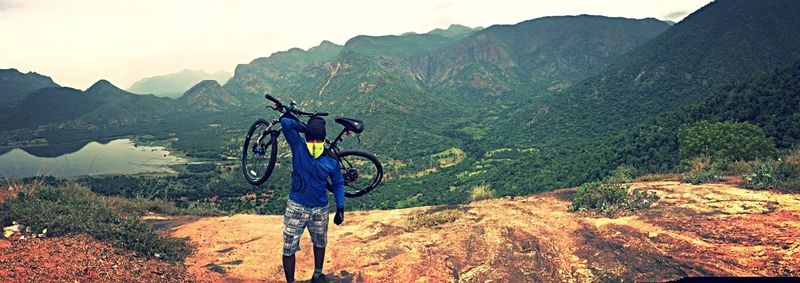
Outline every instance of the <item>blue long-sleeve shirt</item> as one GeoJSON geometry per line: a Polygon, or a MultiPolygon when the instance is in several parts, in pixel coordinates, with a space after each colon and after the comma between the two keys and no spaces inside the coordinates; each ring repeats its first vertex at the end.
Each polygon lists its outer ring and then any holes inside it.
{"type": "Polygon", "coordinates": [[[305,140],[297,133],[305,131],[305,126],[301,123],[289,118],[283,118],[281,122],[283,134],[292,151],[292,166],[293,170],[292,174],[291,189],[289,196],[290,199],[302,205],[313,207],[320,207],[328,205],[327,189],[327,179],[330,178],[337,209],[344,209],[344,179],[337,161],[325,155],[323,155],[316,159],[310,154],[305,144],[305,140]]]}

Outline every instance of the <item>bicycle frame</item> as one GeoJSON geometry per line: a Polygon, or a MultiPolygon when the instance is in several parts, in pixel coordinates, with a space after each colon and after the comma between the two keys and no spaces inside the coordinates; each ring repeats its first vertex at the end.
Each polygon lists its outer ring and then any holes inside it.
{"type": "MultiPolygon", "coordinates": [[[[276,139],[280,134],[280,129],[272,129],[276,124],[280,124],[280,117],[279,117],[272,120],[267,128],[263,131],[261,135],[257,140],[257,142],[253,145],[254,147],[263,143],[264,138],[270,133],[274,133],[276,139]]],[[[331,140],[326,139],[326,143],[328,147],[328,150],[332,151],[337,158],[338,159],[338,153],[340,150],[338,147],[338,142],[343,141],[343,137],[347,132],[347,128],[343,127],[343,128],[338,134],[335,139],[331,140]]],[[[341,163],[341,160],[337,160],[338,161],[341,163]]]]}

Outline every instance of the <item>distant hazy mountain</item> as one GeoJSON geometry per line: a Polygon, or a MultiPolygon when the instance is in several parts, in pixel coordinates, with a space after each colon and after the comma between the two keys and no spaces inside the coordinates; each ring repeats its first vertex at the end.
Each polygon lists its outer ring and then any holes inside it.
{"type": "Polygon", "coordinates": [[[25,96],[39,89],[50,87],[59,87],[50,77],[44,76],[34,72],[22,73],[15,69],[0,69],[0,114],[0,118],[11,111],[17,104],[25,98],[25,96]]]}
{"type": "Polygon", "coordinates": [[[185,92],[200,81],[209,80],[215,80],[222,84],[226,83],[228,79],[233,75],[229,72],[221,71],[211,74],[207,73],[202,70],[190,70],[186,69],[176,73],[151,77],[143,79],[134,83],[127,91],[138,94],[151,94],[162,97],[178,98],[185,92]]]}

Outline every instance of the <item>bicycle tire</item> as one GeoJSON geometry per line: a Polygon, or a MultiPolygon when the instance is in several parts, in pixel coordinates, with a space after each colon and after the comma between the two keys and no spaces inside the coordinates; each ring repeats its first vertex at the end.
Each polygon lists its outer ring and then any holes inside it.
{"type": "MultiPolygon", "coordinates": [[[[251,148],[251,140],[256,130],[261,125],[265,125],[265,130],[269,128],[269,122],[263,119],[259,119],[251,125],[246,136],[243,144],[242,157],[242,172],[247,182],[256,186],[263,184],[271,175],[274,169],[277,158],[277,141],[279,134],[279,132],[271,130],[265,134],[270,135],[264,138],[270,140],[261,143],[266,147],[269,147],[269,158],[266,163],[266,167],[261,176],[256,175],[258,171],[252,169],[247,165],[257,165],[252,162],[248,162],[248,159],[251,148]]],[[[266,151],[262,154],[266,155],[266,151]]],[[[258,153],[252,152],[254,154],[258,153]]]]}
{"type": "Polygon", "coordinates": [[[374,155],[367,152],[356,150],[343,150],[339,152],[337,157],[339,161],[343,175],[345,176],[345,197],[359,197],[371,191],[379,186],[382,181],[383,173],[382,165],[374,155]],[[353,183],[359,178],[358,174],[363,173],[364,172],[356,172],[355,180],[347,179],[349,178],[348,174],[353,175],[347,171],[353,169],[358,170],[353,166],[354,160],[349,160],[355,157],[359,157],[365,159],[370,163],[361,168],[375,171],[369,173],[374,175],[367,181],[368,185],[361,187],[355,187],[353,183]],[[349,191],[348,192],[347,187],[354,189],[349,191]]]}

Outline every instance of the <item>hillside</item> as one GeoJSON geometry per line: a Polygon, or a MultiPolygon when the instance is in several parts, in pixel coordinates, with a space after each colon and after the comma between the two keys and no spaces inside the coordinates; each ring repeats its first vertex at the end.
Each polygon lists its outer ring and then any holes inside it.
{"type": "Polygon", "coordinates": [[[144,78],[133,83],[127,90],[132,93],[141,94],[152,94],[161,97],[178,98],[195,84],[205,80],[214,80],[223,85],[233,74],[223,71],[219,71],[215,73],[208,73],[202,70],[195,70],[185,69],[180,72],[144,78]]]}
{"type": "Polygon", "coordinates": [[[226,92],[218,82],[213,80],[204,80],[185,92],[179,99],[194,109],[218,112],[229,108],[241,106],[241,102],[237,98],[226,92]]]}
{"type": "MultiPolygon", "coordinates": [[[[566,212],[573,189],[561,190],[533,196],[491,200],[460,206],[421,207],[401,210],[348,212],[343,226],[331,225],[325,270],[336,280],[391,281],[483,282],[489,280],[508,282],[615,281],[665,281],[691,276],[799,276],[800,233],[796,228],[800,220],[800,199],[797,195],[747,190],[724,184],[691,185],[667,181],[633,184],[633,188],[656,191],[662,198],[652,208],[636,214],[618,218],[598,218],[566,212]]],[[[157,218],[150,220],[171,229],[173,236],[186,237],[199,246],[197,252],[187,259],[190,274],[216,281],[279,281],[283,279],[279,253],[282,216],[235,215],[228,217],[199,218],[195,217],[157,218]]],[[[298,279],[310,278],[312,261],[309,237],[304,236],[298,256],[298,279]]]]}
{"type": "Polygon", "coordinates": [[[463,143],[467,126],[500,118],[497,112],[511,106],[516,102],[539,96],[552,84],[567,85],[601,69],[614,60],[667,28],[666,24],[653,20],[618,19],[595,16],[557,17],[529,21],[509,26],[494,26],[478,31],[471,30],[465,37],[447,37],[435,33],[392,36],[360,36],[350,39],[342,47],[324,43],[307,51],[296,49],[278,53],[238,66],[235,75],[224,87],[229,93],[259,98],[261,93],[268,92],[282,99],[294,98],[307,108],[319,108],[335,114],[353,116],[369,122],[368,132],[362,139],[364,147],[383,151],[391,159],[406,159],[435,153],[463,143]],[[528,78],[544,77],[551,79],[540,88],[530,88],[535,83],[528,78]],[[486,103],[496,104],[487,113],[479,111],[486,103]]]}
{"type": "Polygon", "coordinates": [[[44,76],[34,72],[22,73],[15,69],[0,69],[0,99],[0,114],[0,120],[19,103],[27,95],[39,89],[51,87],[59,87],[50,77],[44,76]]]}
{"type": "MultiPolygon", "coordinates": [[[[793,31],[800,28],[800,5],[794,1],[770,1],[762,4],[750,1],[727,0],[713,2],[693,13],[652,40],[638,47],[609,67],[542,101],[520,105],[508,115],[514,119],[503,120],[487,134],[506,136],[497,145],[504,147],[520,146],[541,148],[540,158],[519,159],[489,171],[485,178],[504,181],[503,191],[523,193],[527,183],[535,191],[576,185],[602,176],[617,166],[625,164],[637,166],[644,172],[675,170],[676,156],[670,152],[676,148],[662,148],[662,144],[676,145],[675,128],[654,126],[634,143],[629,136],[639,135],[644,127],[652,126],[660,115],[712,99],[723,94],[729,88],[751,79],[769,80],[776,69],[783,69],[800,60],[800,36],[793,31]],[[654,137],[650,131],[657,132],[659,137],[654,137]],[[730,18],[741,19],[731,23],[730,18]],[[509,133],[508,128],[519,129],[509,133]]],[[[738,111],[756,113],[748,109],[764,109],[768,100],[754,99],[738,107],[738,111]]],[[[675,115],[676,120],[667,122],[679,127],[687,116],[675,115]]],[[[780,120],[792,120],[792,112],[778,114],[780,120]]],[[[723,105],[710,105],[713,109],[723,105]]]]}
{"type": "Polygon", "coordinates": [[[800,6],[796,1],[784,0],[759,3],[743,0],[714,1],[692,14],[657,37],[636,49],[619,62],[600,73],[581,82],[564,94],[537,106],[529,105],[533,109],[549,108],[545,115],[528,115],[527,128],[533,134],[549,140],[557,140],[564,136],[581,137],[596,137],[606,133],[633,126],[649,117],[708,97],[718,88],[734,82],[790,65],[800,59],[800,35],[794,32],[800,25],[800,6]],[[729,18],[742,19],[731,23],[729,18]]]}

